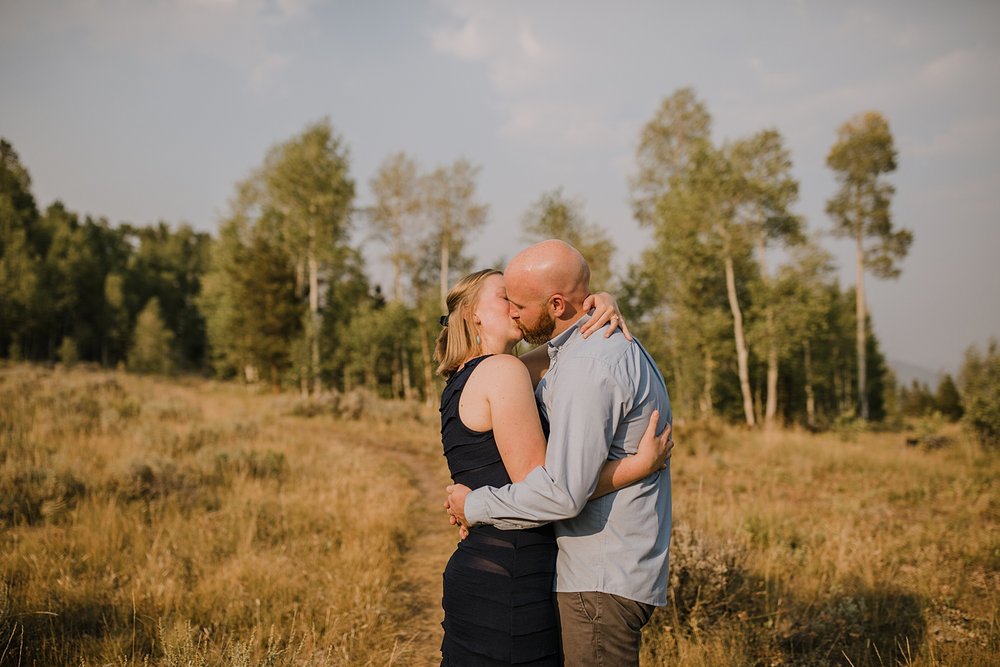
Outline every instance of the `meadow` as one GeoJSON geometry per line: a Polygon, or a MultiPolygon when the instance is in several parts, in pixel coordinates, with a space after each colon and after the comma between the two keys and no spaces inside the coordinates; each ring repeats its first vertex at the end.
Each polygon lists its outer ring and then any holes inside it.
{"type": "MultiPolygon", "coordinates": [[[[440,574],[457,538],[440,507],[447,478],[435,408],[350,393],[311,400],[195,378],[157,379],[114,372],[10,364],[0,367],[0,665],[430,665],[438,663],[440,574]]],[[[945,427],[935,448],[905,445],[905,434],[858,432],[818,435],[792,430],[756,433],[712,423],[677,424],[672,465],[674,508],[670,606],[657,611],[644,634],[643,665],[832,665],[983,666],[1000,664],[1000,499],[996,488],[1000,458],[970,443],[956,427],[945,427]]]]}

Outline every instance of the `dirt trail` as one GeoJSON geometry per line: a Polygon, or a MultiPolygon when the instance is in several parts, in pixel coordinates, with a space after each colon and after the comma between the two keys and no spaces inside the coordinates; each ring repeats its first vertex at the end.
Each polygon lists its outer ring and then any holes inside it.
{"type": "Polygon", "coordinates": [[[395,610],[401,630],[397,637],[399,644],[399,658],[391,664],[420,667],[440,664],[442,572],[458,541],[457,530],[449,525],[442,505],[445,486],[451,483],[445,462],[438,445],[428,447],[428,443],[398,442],[387,444],[383,441],[382,447],[392,447],[394,459],[411,471],[413,481],[421,496],[413,521],[421,528],[409,546],[399,571],[402,578],[396,582],[394,593],[395,610]]]}

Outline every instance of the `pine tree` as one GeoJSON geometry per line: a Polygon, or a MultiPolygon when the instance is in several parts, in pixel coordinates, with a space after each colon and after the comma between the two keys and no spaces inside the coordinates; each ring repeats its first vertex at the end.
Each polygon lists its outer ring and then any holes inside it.
{"type": "Polygon", "coordinates": [[[553,238],[561,239],[577,248],[587,261],[591,271],[591,289],[595,291],[610,289],[612,272],[611,262],[615,251],[614,244],[602,228],[587,223],[582,212],[582,203],[565,197],[561,187],[553,191],[542,195],[522,217],[523,238],[526,242],[534,243],[553,238]]]}
{"type": "Polygon", "coordinates": [[[134,372],[145,373],[166,374],[172,372],[174,367],[172,347],[173,333],[166,328],[161,313],[158,299],[154,297],[145,306],[139,316],[133,336],[133,340],[128,356],[128,369],[134,372]]]}

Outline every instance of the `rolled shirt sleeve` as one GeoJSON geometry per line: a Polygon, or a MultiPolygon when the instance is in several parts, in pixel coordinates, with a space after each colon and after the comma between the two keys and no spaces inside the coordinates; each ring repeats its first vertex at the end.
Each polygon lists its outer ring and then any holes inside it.
{"type": "Polygon", "coordinates": [[[632,407],[633,392],[622,386],[603,358],[586,356],[575,356],[559,362],[559,391],[548,397],[550,428],[544,467],[534,468],[523,481],[499,488],[485,487],[473,491],[466,497],[465,514],[471,525],[488,523],[503,529],[527,528],[576,516],[581,511],[596,488],[601,468],[608,459],[610,447],[623,416],[632,407]]]}

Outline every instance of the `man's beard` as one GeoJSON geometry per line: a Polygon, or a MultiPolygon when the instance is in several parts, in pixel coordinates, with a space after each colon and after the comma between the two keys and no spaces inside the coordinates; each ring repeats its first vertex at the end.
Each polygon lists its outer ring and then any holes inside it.
{"type": "Polygon", "coordinates": [[[529,343],[535,345],[546,343],[551,339],[556,323],[554,319],[547,310],[544,310],[537,324],[532,328],[528,328],[523,324],[523,320],[518,319],[518,325],[521,329],[525,340],[529,343]]]}

